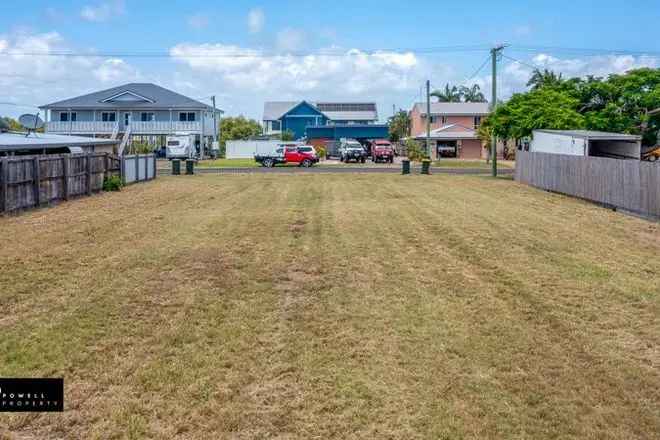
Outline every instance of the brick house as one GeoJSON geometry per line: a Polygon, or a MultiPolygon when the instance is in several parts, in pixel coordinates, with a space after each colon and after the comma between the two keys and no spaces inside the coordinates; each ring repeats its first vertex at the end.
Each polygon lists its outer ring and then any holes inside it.
{"type": "MultiPolygon", "coordinates": [[[[431,150],[432,158],[443,157],[452,157],[468,159],[486,158],[487,152],[477,134],[477,130],[483,117],[489,115],[489,103],[466,103],[458,102],[454,103],[434,102],[431,106],[430,124],[431,128],[431,150]]],[[[411,135],[415,140],[426,141],[427,107],[426,103],[416,103],[410,112],[411,126],[411,135]]]]}

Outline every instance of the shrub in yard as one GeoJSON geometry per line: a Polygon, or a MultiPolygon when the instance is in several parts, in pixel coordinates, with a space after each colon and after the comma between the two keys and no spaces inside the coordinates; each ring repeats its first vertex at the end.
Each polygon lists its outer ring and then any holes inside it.
{"type": "Polygon", "coordinates": [[[315,149],[320,159],[325,159],[326,157],[326,148],[322,146],[315,146],[315,149]]]}
{"type": "Polygon", "coordinates": [[[407,139],[405,143],[407,151],[407,156],[409,160],[414,161],[420,161],[427,157],[426,152],[422,145],[417,141],[413,139],[407,139]]]}
{"type": "Polygon", "coordinates": [[[112,175],[114,176],[107,177],[104,179],[103,186],[103,191],[120,191],[123,185],[122,181],[120,177],[116,175],[112,175]]]}

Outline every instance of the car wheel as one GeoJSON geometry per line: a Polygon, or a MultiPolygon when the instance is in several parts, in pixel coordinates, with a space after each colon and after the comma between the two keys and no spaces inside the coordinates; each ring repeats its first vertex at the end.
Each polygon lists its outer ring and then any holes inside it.
{"type": "Polygon", "coordinates": [[[263,165],[268,168],[272,168],[274,165],[274,161],[271,159],[266,159],[265,161],[264,159],[263,165]]]}
{"type": "Polygon", "coordinates": [[[363,157],[362,159],[361,157],[361,163],[363,163],[363,165],[366,161],[367,160],[363,157]]]}
{"type": "Polygon", "coordinates": [[[312,166],[312,162],[308,159],[306,159],[302,162],[302,166],[306,168],[308,168],[312,166]]]}

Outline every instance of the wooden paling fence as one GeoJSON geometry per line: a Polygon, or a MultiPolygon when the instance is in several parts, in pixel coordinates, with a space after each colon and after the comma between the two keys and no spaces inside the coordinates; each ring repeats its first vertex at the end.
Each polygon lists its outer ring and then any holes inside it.
{"type": "Polygon", "coordinates": [[[516,181],[554,192],[566,194],[650,217],[660,218],[660,163],[643,162],[635,160],[624,160],[596,157],[588,157],[517,151],[515,177],[516,181]]]}
{"type": "MultiPolygon", "coordinates": [[[[149,164],[147,157],[152,157],[155,171],[155,159],[153,155],[132,156],[125,159],[120,159],[107,153],[91,153],[79,155],[45,155],[0,157],[0,213],[7,213],[49,204],[91,194],[102,190],[104,179],[113,175],[123,176],[122,168],[132,166],[134,171],[137,165],[142,165],[141,158],[149,164]]],[[[137,178],[133,178],[127,183],[155,178],[155,173],[144,172],[141,176],[138,171],[137,178]]]]}

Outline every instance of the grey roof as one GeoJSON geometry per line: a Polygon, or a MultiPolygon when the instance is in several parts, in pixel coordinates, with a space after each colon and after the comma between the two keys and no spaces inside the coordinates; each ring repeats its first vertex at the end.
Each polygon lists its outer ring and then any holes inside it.
{"type": "Polygon", "coordinates": [[[304,102],[313,106],[331,120],[336,121],[378,121],[378,115],[375,103],[359,103],[337,102],[328,102],[318,103],[307,101],[272,101],[264,103],[263,121],[275,121],[281,118],[295,107],[304,102]],[[345,106],[349,108],[356,105],[360,106],[365,106],[366,110],[348,110],[332,111],[324,110],[324,108],[334,106],[345,106]]]}
{"type": "MultiPolygon", "coordinates": [[[[461,116],[486,115],[490,113],[490,103],[456,102],[450,103],[442,102],[431,102],[431,115],[448,115],[461,116]]],[[[416,103],[414,107],[417,109],[420,114],[426,115],[427,111],[427,107],[426,103],[416,103]]]]}
{"type": "Polygon", "coordinates": [[[203,103],[159,86],[151,83],[132,83],[68,99],[41,106],[42,109],[62,108],[85,109],[115,109],[119,108],[144,109],[212,109],[209,105],[203,103]],[[120,95],[127,92],[145,98],[149,101],[133,101],[102,102],[114,96],[120,95]]]}
{"type": "Polygon", "coordinates": [[[265,102],[264,104],[263,121],[274,121],[278,120],[285,114],[303,101],[271,101],[269,102],[265,102]]]}
{"type": "Polygon", "coordinates": [[[580,138],[588,138],[594,140],[612,140],[635,141],[639,141],[643,138],[640,136],[627,134],[585,130],[548,130],[542,129],[540,130],[533,130],[536,132],[551,133],[580,138]]]}
{"type": "Polygon", "coordinates": [[[326,111],[322,112],[331,120],[336,121],[374,121],[378,120],[378,116],[376,111],[336,111],[338,112],[330,111],[326,111]]]}
{"type": "Polygon", "coordinates": [[[11,149],[30,149],[55,148],[73,146],[108,145],[115,145],[119,143],[119,140],[84,137],[76,136],[59,135],[48,133],[33,133],[28,136],[24,133],[7,132],[5,133],[0,133],[0,149],[6,150],[11,149]]]}

